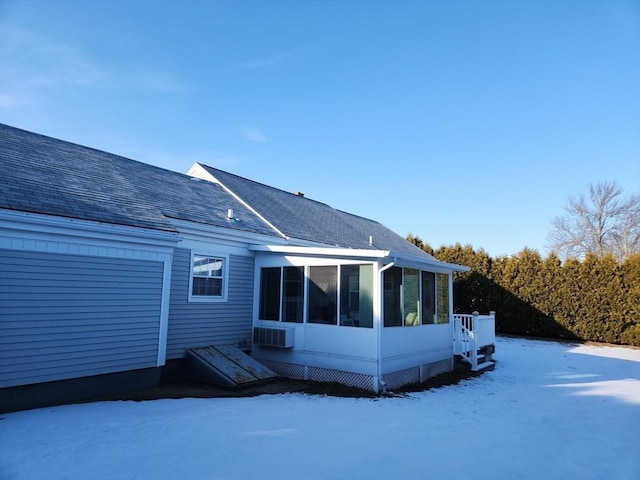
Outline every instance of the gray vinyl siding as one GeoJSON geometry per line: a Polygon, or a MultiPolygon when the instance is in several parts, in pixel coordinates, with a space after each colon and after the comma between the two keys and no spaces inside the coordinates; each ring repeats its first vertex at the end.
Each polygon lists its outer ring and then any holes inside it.
{"type": "Polygon", "coordinates": [[[155,367],[157,362],[163,275],[163,263],[154,261],[9,250],[0,250],[0,387],[8,387],[137,369],[155,367]]]}
{"type": "Polygon", "coordinates": [[[253,291],[254,258],[250,257],[231,255],[229,259],[228,278],[228,296],[226,302],[188,302],[189,277],[191,273],[191,251],[187,249],[175,249],[173,257],[173,264],[168,329],[167,359],[183,358],[186,348],[210,345],[236,344],[243,340],[250,340],[251,336],[253,291]]]}

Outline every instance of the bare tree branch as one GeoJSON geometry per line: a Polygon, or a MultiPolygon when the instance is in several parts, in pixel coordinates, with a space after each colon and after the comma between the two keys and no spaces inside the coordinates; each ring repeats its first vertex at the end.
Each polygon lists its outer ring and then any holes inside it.
{"type": "Polygon", "coordinates": [[[583,195],[569,198],[564,215],[555,217],[552,222],[552,229],[548,237],[548,248],[559,255],[568,258],[583,258],[588,252],[600,257],[610,253],[621,261],[634,253],[640,252],[640,195],[634,195],[624,198],[621,189],[613,182],[602,182],[589,186],[588,198],[583,195]]]}

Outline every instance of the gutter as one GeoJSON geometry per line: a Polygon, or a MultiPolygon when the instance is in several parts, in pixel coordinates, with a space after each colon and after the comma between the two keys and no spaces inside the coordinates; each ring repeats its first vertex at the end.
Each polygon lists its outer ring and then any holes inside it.
{"type": "Polygon", "coordinates": [[[31,232],[31,234],[39,234],[48,237],[52,235],[81,238],[99,239],[123,243],[150,245],[174,248],[182,239],[178,231],[164,230],[147,227],[119,224],[39,213],[25,212],[0,208],[1,235],[8,235],[9,231],[31,232]]]}

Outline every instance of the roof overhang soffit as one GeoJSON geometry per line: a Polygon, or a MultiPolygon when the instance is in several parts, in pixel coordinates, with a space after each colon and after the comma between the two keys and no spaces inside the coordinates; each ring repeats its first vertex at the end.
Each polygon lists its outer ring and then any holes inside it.
{"type": "Polygon", "coordinates": [[[434,258],[432,259],[425,259],[403,254],[399,254],[394,257],[395,266],[402,267],[433,271],[444,273],[455,272],[467,272],[471,270],[469,267],[464,266],[440,261],[434,258]]]}
{"type": "Polygon", "coordinates": [[[357,259],[373,261],[377,261],[383,264],[393,263],[398,266],[421,269],[434,269],[445,271],[465,272],[471,270],[467,267],[439,261],[434,258],[426,258],[393,252],[388,250],[358,249],[331,247],[308,247],[284,245],[250,245],[249,250],[259,253],[279,255],[289,255],[330,258],[343,259],[357,259]]]}
{"type": "Polygon", "coordinates": [[[355,249],[335,247],[302,246],[280,245],[251,245],[248,249],[259,253],[272,254],[277,255],[317,257],[330,258],[344,258],[374,260],[384,259],[390,256],[390,251],[367,249],[355,249]]]}

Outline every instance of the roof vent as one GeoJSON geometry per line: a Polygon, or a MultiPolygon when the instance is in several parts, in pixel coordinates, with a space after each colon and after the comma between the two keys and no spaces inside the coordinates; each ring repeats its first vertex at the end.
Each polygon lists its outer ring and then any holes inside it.
{"type": "Polygon", "coordinates": [[[233,220],[234,216],[234,214],[233,209],[229,208],[227,212],[227,219],[232,220],[233,220]]]}
{"type": "Polygon", "coordinates": [[[369,236],[369,246],[373,246],[373,236],[369,236]]]}
{"type": "Polygon", "coordinates": [[[304,197],[304,193],[299,191],[295,191],[294,193],[293,191],[293,194],[300,197],[304,197]]]}

